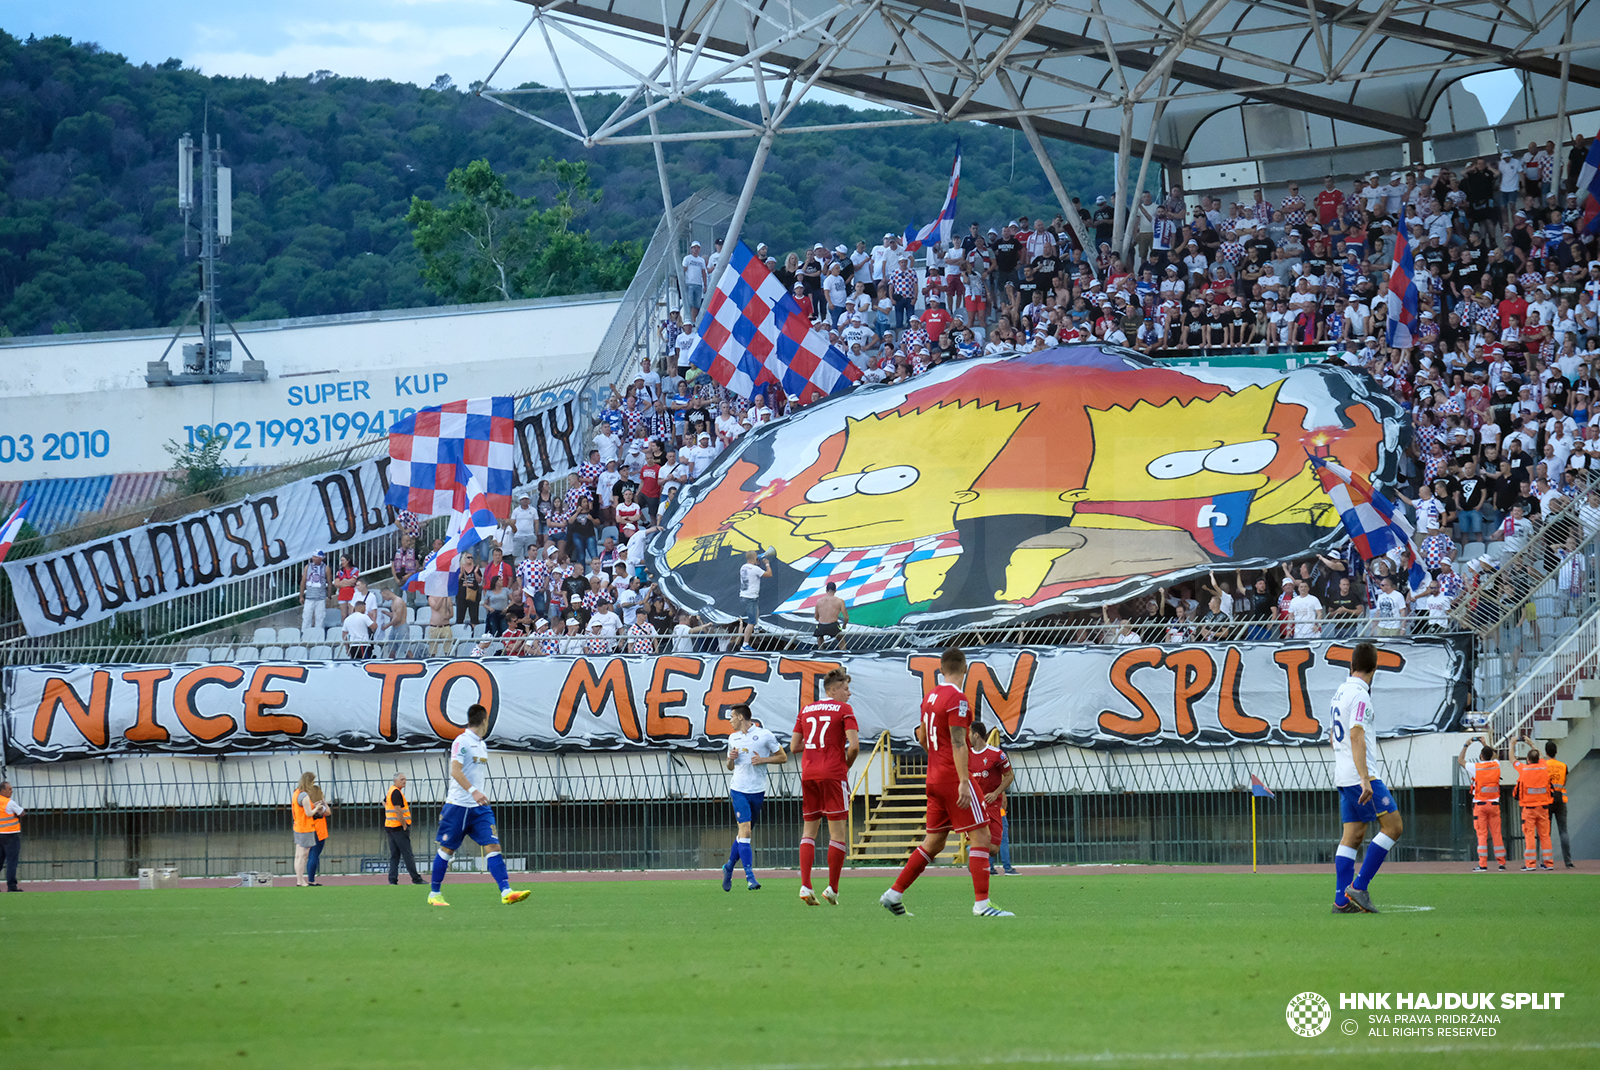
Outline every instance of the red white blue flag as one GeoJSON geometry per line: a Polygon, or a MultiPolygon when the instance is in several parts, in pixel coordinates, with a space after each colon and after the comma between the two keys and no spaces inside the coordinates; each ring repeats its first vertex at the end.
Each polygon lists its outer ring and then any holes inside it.
{"type": "Polygon", "coordinates": [[[1258,775],[1250,773],[1250,787],[1252,795],[1259,797],[1275,798],[1275,794],[1265,785],[1258,775]]]}
{"type": "Polygon", "coordinates": [[[31,499],[23,501],[0,528],[0,561],[4,560],[22,528],[31,499]]]}
{"type": "Polygon", "coordinates": [[[1319,481],[1338,512],[1344,527],[1361,558],[1366,562],[1400,549],[1410,588],[1418,591],[1426,584],[1428,577],[1413,539],[1414,529],[1390,501],[1359,476],[1340,465],[1309,455],[1319,481]]]}
{"type": "Polygon", "coordinates": [[[698,325],[699,341],[691,353],[691,362],[738,396],[753,400],[765,385],[774,383],[803,403],[844,390],[860,378],[861,372],[846,355],[813,328],[809,318],[783,286],[742,241],[733,250],[727,267],[722,273],[698,325]]]}
{"type": "Polygon", "coordinates": [[[515,400],[509,396],[468,399],[422,409],[392,426],[390,434],[387,504],[420,515],[436,515],[464,509],[469,499],[466,489],[469,476],[475,477],[492,513],[508,516],[514,481],[513,465],[515,400]]]}
{"type": "Polygon", "coordinates": [[[1416,344],[1415,331],[1419,321],[1418,291],[1415,280],[1415,267],[1403,206],[1397,229],[1397,238],[1388,283],[1386,342],[1392,348],[1411,348],[1416,344]]]}
{"type": "Polygon", "coordinates": [[[1583,214],[1578,228],[1580,234],[1590,236],[1600,233],[1600,134],[1591,140],[1585,161],[1578,177],[1576,189],[1580,199],[1583,214]]]}
{"type": "Polygon", "coordinates": [[[920,228],[908,226],[904,235],[908,251],[916,251],[929,242],[948,245],[951,235],[956,212],[961,162],[961,149],[957,141],[955,158],[944,205],[934,221],[920,228]]]}
{"type": "Polygon", "coordinates": [[[453,514],[447,539],[440,549],[430,554],[423,565],[407,584],[408,590],[441,596],[453,596],[457,590],[462,555],[498,536],[499,524],[484,492],[474,475],[469,473],[464,491],[468,507],[453,514]]]}

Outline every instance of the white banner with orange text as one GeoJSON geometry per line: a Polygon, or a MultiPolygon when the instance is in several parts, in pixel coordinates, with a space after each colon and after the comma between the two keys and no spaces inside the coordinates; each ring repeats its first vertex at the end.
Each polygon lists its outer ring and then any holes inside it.
{"type": "MultiPolygon", "coordinates": [[[[504,751],[609,750],[662,747],[715,752],[729,732],[728,708],[745,702],[769,729],[786,739],[800,708],[821,696],[822,677],[838,665],[849,671],[861,739],[871,741],[887,730],[896,744],[912,740],[922,696],[938,682],[938,650],[837,656],[725,653],[288,663],[35,666],[4,670],[5,751],[9,762],[35,762],[142,753],[219,754],[291,747],[350,754],[443,747],[461,731],[469,704],[481,703],[491,711],[490,746],[504,751]]],[[[1249,743],[1296,745],[1326,741],[1328,702],[1347,675],[1354,640],[1309,642],[1064,648],[996,646],[971,648],[964,687],[976,713],[1010,748],[1176,744],[1212,747],[1249,743]]],[[[1414,638],[1383,643],[1372,691],[1379,737],[1447,730],[1465,708],[1470,674],[1465,648],[1449,639],[1414,638]]]]}

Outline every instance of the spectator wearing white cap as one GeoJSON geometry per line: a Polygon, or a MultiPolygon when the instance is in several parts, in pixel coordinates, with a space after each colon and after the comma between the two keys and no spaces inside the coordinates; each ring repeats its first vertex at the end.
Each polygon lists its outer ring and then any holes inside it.
{"type": "Polygon", "coordinates": [[[702,306],[707,283],[708,267],[707,261],[701,254],[701,244],[697,241],[691,241],[689,252],[684,258],[682,262],[686,292],[685,306],[688,311],[689,324],[697,323],[702,306]]]}
{"type": "Polygon", "coordinates": [[[848,294],[848,288],[843,275],[843,265],[836,261],[828,263],[827,272],[822,281],[823,290],[827,301],[829,323],[836,328],[846,309],[848,294]]]}

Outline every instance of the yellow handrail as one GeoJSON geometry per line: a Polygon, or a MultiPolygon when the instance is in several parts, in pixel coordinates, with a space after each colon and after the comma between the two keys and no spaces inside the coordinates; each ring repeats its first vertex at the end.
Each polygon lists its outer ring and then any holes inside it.
{"type": "Polygon", "coordinates": [[[851,787],[847,807],[847,836],[851,848],[855,846],[854,829],[854,802],[858,792],[865,798],[870,769],[873,761],[880,760],[884,763],[880,780],[880,788],[889,786],[890,733],[886,730],[880,734],[866,763],[862,763],[860,773],[851,787]]]}

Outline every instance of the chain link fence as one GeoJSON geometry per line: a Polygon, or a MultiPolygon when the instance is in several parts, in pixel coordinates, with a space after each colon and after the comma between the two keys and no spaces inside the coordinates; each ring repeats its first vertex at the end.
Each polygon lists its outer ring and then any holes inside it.
{"type": "MultiPolygon", "coordinates": [[[[126,878],[143,867],[176,866],[184,876],[225,876],[248,870],[287,874],[293,872],[288,797],[302,770],[314,770],[334,809],[322,867],[325,873],[386,873],[388,856],[381,801],[397,767],[407,774],[414,848],[425,866],[445,787],[446,754],[438,751],[385,761],[312,755],[231,760],[147,758],[17,767],[10,770],[25,816],[22,880],[126,878]]],[[[1060,747],[1012,754],[1018,776],[1009,800],[1009,834],[1013,864],[1150,863],[1249,863],[1251,855],[1249,774],[1256,773],[1277,793],[1257,801],[1257,846],[1263,864],[1328,862],[1341,829],[1326,748],[1199,753],[1167,748],[1096,751],[1060,747]]],[[[733,827],[724,768],[714,755],[641,754],[495,755],[490,781],[500,836],[509,865],[521,871],[713,869],[726,860],[733,827]]],[[[1378,766],[1395,793],[1408,829],[1399,858],[1464,858],[1469,844],[1449,814],[1449,789],[1412,789],[1405,762],[1378,766]]],[[[773,774],[755,838],[757,865],[774,869],[795,866],[800,812],[798,768],[792,765],[773,774]]],[[[477,867],[476,851],[462,851],[457,868],[477,867]]]]}

